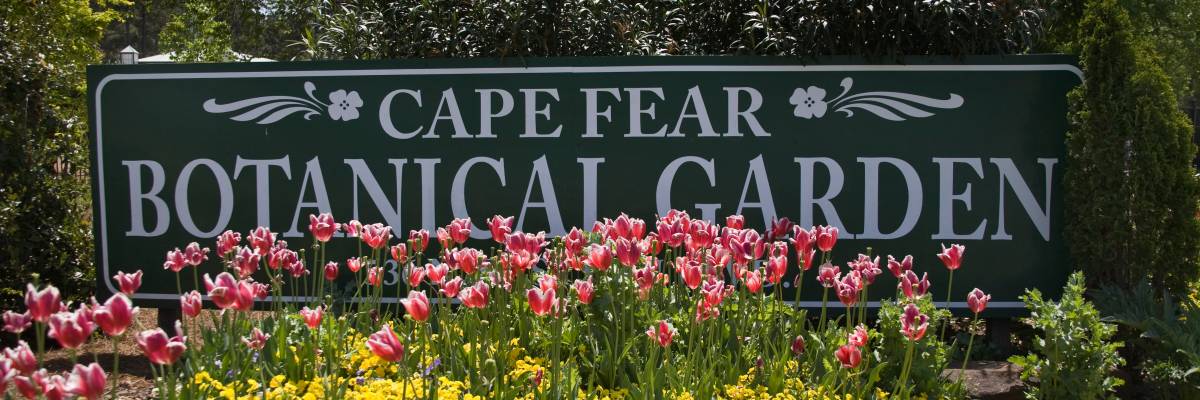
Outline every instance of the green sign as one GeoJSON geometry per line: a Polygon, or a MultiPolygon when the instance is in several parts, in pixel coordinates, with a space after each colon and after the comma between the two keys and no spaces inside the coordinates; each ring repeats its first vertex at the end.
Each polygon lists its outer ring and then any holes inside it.
{"type": "MultiPolygon", "coordinates": [[[[95,66],[89,69],[97,278],[100,292],[115,290],[109,278],[118,271],[146,270],[145,284],[135,300],[177,302],[174,274],[161,268],[166,251],[195,241],[212,248],[215,236],[228,229],[244,232],[262,224],[303,248],[309,214],[330,212],[339,219],[386,223],[401,237],[411,229],[434,229],[457,217],[471,217],[477,246],[488,246],[485,219],[495,214],[516,216],[515,229],[559,234],[623,212],[649,221],[673,208],[717,222],[729,214],[744,214],[748,227],[760,228],[783,216],[802,226],[830,224],[842,230],[833,259],[840,265],[869,250],[875,255],[915,256],[916,272],[929,272],[939,302],[943,300],[947,271],[934,256],[941,244],[962,243],[969,249],[953,284],[957,307],[974,286],[994,294],[992,308],[1020,308],[1017,297],[1029,286],[1056,293],[1070,270],[1061,231],[1066,94],[1083,77],[1071,58],[1056,56],[1014,56],[958,59],[937,58],[882,65],[855,59],[832,59],[807,66],[794,59],[761,57],[651,57],[95,66]]],[[[815,271],[806,274],[802,305],[820,305],[815,271]]],[[[355,238],[334,238],[332,252],[353,253],[355,238]]],[[[890,275],[871,292],[874,298],[894,295],[890,275]]],[[[200,273],[221,271],[210,261],[200,273]]],[[[396,284],[394,265],[386,283],[396,284]]]]}

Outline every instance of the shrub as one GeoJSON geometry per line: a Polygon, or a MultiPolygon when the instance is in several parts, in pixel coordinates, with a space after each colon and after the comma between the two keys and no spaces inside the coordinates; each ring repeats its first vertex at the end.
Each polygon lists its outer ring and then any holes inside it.
{"type": "Polygon", "coordinates": [[[1197,255],[1200,251],[1200,226],[1196,220],[1198,188],[1192,161],[1195,151],[1190,123],[1178,109],[1168,79],[1144,45],[1133,36],[1128,15],[1112,0],[1089,3],[1081,27],[1083,67],[1087,80],[1070,94],[1070,127],[1067,138],[1068,158],[1065,179],[1066,233],[1073,262],[1085,271],[1094,283],[1108,283],[1129,286],[1148,274],[1153,284],[1180,293],[1200,275],[1197,255]]]}
{"type": "Polygon", "coordinates": [[[1171,399],[1200,398],[1200,308],[1190,299],[1180,299],[1187,306],[1181,309],[1167,292],[1158,297],[1148,283],[1144,281],[1131,289],[1124,289],[1111,285],[1100,288],[1094,297],[1098,308],[1111,320],[1131,328],[1137,337],[1133,343],[1137,351],[1128,352],[1137,356],[1140,361],[1139,369],[1142,373],[1141,379],[1149,385],[1147,389],[1157,398],[1171,399]]]}
{"type": "Polygon", "coordinates": [[[1096,308],[1083,297],[1085,292],[1084,273],[1076,272],[1070,277],[1059,302],[1045,300],[1037,289],[1029,290],[1021,298],[1032,313],[1027,322],[1041,333],[1032,343],[1034,353],[1011,357],[1010,361],[1023,367],[1022,378],[1032,380],[1026,397],[1040,399],[1096,399],[1111,398],[1115,388],[1123,383],[1121,379],[1112,376],[1113,369],[1125,363],[1116,352],[1123,344],[1109,341],[1116,332],[1116,327],[1103,322],[1096,308]]]}

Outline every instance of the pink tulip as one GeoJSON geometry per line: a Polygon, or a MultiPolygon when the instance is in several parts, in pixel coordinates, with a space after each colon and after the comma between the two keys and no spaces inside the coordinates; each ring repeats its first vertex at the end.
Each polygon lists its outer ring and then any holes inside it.
{"type": "Polygon", "coordinates": [[[0,358],[0,393],[3,393],[7,392],[8,386],[12,379],[19,375],[19,371],[15,369],[13,362],[11,360],[0,358]]]}
{"type": "Polygon", "coordinates": [[[38,361],[35,354],[26,342],[22,340],[14,348],[8,348],[4,350],[4,358],[11,361],[14,368],[24,375],[28,375],[34,372],[38,367],[38,361]]]}
{"type": "MultiPolygon", "coordinates": [[[[186,349],[186,338],[179,333],[175,337],[170,337],[160,328],[156,328],[152,330],[146,330],[139,333],[136,338],[139,347],[145,354],[151,362],[160,365],[169,365],[175,363],[182,355],[186,349]]],[[[182,330],[177,320],[176,327],[177,332],[182,330]]]]}
{"type": "Polygon", "coordinates": [[[849,344],[859,347],[864,347],[869,341],[869,335],[867,329],[862,325],[858,325],[853,332],[850,333],[847,340],[849,344]]]}
{"type": "Polygon", "coordinates": [[[550,288],[545,290],[539,287],[527,290],[527,296],[530,307],[534,313],[539,316],[544,316],[549,314],[556,308],[557,302],[555,288],[550,288]]]}
{"type": "Polygon", "coordinates": [[[336,222],[330,213],[323,213],[318,216],[310,214],[310,222],[309,229],[317,242],[328,242],[332,237],[340,228],[340,224],[336,222]]]}
{"type": "Polygon", "coordinates": [[[446,228],[446,229],[450,235],[451,239],[456,243],[461,245],[469,239],[472,228],[470,218],[455,218],[446,228]]]}
{"type": "Polygon", "coordinates": [[[415,287],[419,286],[424,279],[426,275],[426,271],[424,267],[409,266],[407,273],[407,282],[410,287],[415,287]]]}
{"type": "Polygon", "coordinates": [[[408,243],[411,245],[413,253],[423,253],[428,245],[430,235],[428,231],[422,229],[420,230],[410,230],[408,243]]]}
{"type": "Polygon", "coordinates": [[[484,281],[480,281],[473,285],[468,287],[459,294],[459,298],[463,305],[469,308],[482,308],[486,307],[489,299],[489,287],[484,281]]]}
{"type": "Polygon", "coordinates": [[[352,219],[342,226],[346,232],[346,236],[351,237],[359,237],[363,226],[361,222],[355,219],[352,219]]]}
{"type": "Polygon", "coordinates": [[[93,318],[107,336],[118,336],[124,333],[127,328],[132,324],[134,315],[138,312],[138,308],[132,306],[131,302],[123,293],[119,293],[112,296],[105,302],[103,306],[96,307],[93,313],[93,318]]]}
{"type": "Polygon", "coordinates": [[[982,312],[986,309],[987,305],[991,298],[991,296],[986,294],[978,288],[976,288],[967,295],[967,303],[968,307],[973,313],[977,314],[982,312]]]}
{"type": "Polygon", "coordinates": [[[463,281],[461,277],[456,277],[452,279],[441,283],[441,287],[439,291],[447,298],[456,298],[462,289],[463,281]]]}
{"type": "Polygon", "coordinates": [[[681,257],[676,262],[680,267],[680,274],[686,286],[691,289],[696,289],[700,286],[702,277],[702,267],[700,263],[694,260],[688,260],[681,257]]]}
{"type": "Polygon", "coordinates": [[[19,393],[27,399],[37,399],[42,392],[49,384],[46,369],[41,369],[26,376],[18,376],[13,379],[14,385],[19,393]]]}
{"type": "Polygon", "coordinates": [[[4,330],[18,335],[31,326],[32,318],[29,312],[21,313],[16,313],[12,311],[5,311],[3,316],[4,322],[4,330]]]}
{"type": "Polygon", "coordinates": [[[113,278],[118,284],[119,290],[127,295],[131,296],[141,287],[143,273],[140,269],[130,275],[120,270],[113,278]]]}
{"type": "Polygon", "coordinates": [[[187,266],[189,261],[184,252],[176,248],[174,250],[168,251],[165,261],[163,265],[164,269],[170,270],[177,273],[187,266]]]}
{"type": "Polygon", "coordinates": [[[34,373],[23,375],[18,375],[13,378],[12,382],[17,393],[21,394],[26,399],[32,400],[38,398],[42,387],[45,383],[46,375],[46,371],[43,369],[34,373]]]}
{"type": "Polygon", "coordinates": [[[47,400],[62,400],[67,398],[67,381],[62,375],[50,375],[45,377],[42,386],[42,396],[47,400]]]}
{"type": "Polygon", "coordinates": [[[362,258],[358,257],[353,258],[346,259],[346,264],[348,269],[353,273],[358,273],[360,269],[361,269],[363,265],[362,258]]]}
{"type": "Polygon", "coordinates": [[[806,344],[805,340],[802,335],[797,335],[793,341],[792,340],[791,349],[793,355],[798,356],[804,352],[806,344]]]}
{"type": "Polygon", "coordinates": [[[635,267],[633,270],[635,283],[637,286],[638,297],[643,300],[647,299],[654,284],[659,278],[659,274],[653,264],[640,268],[635,267]]]}
{"type": "Polygon", "coordinates": [[[316,329],[320,326],[323,316],[324,306],[319,306],[315,309],[311,309],[305,305],[299,312],[306,325],[311,329],[316,329]]]}
{"type": "Polygon", "coordinates": [[[761,274],[759,270],[753,270],[745,273],[744,282],[748,291],[751,293],[757,294],[761,291],[763,284],[763,280],[761,274]]]}
{"type": "Polygon", "coordinates": [[[928,316],[921,313],[919,309],[915,304],[909,303],[905,308],[900,320],[901,324],[901,330],[902,334],[912,341],[919,341],[925,333],[928,326],[928,316]]]}
{"type": "Polygon", "coordinates": [[[382,267],[369,267],[368,270],[368,275],[367,280],[369,285],[373,286],[378,287],[382,285],[382,267]]]}
{"type": "Polygon", "coordinates": [[[402,360],[404,356],[404,347],[399,338],[393,331],[390,326],[385,324],[378,332],[371,334],[366,343],[367,347],[377,356],[389,362],[398,362],[402,360]]]}
{"type": "MultiPolygon", "coordinates": [[[[285,245],[273,249],[268,256],[268,267],[276,270],[281,269],[289,271],[294,270],[299,265],[303,265],[297,252],[287,249],[285,245]]],[[[235,249],[236,254],[241,254],[243,248],[235,249]]],[[[257,265],[253,266],[247,266],[248,269],[257,269],[257,265]]],[[[249,258],[247,253],[244,258],[249,258]]]]}
{"type": "Polygon", "coordinates": [[[912,298],[924,296],[929,291],[930,283],[925,272],[918,281],[916,274],[910,270],[904,273],[899,284],[899,287],[906,298],[912,299],[912,298]]]}
{"type": "Polygon", "coordinates": [[[438,284],[443,282],[449,271],[449,266],[444,263],[434,265],[431,263],[427,263],[425,269],[426,274],[430,282],[438,284]]]}
{"type": "Polygon", "coordinates": [[[334,261],[330,261],[325,265],[324,270],[324,279],[328,281],[332,281],[336,280],[339,272],[338,264],[334,261]]]}
{"type": "Polygon", "coordinates": [[[393,258],[397,263],[399,265],[407,264],[409,257],[408,249],[408,245],[402,242],[395,245],[390,248],[390,252],[393,258]]]}
{"type": "Polygon", "coordinates": [[[820,267],[817,279],[824,288],[834,288],[837,284],[840,278],[840,267],[827,263],[820,267]]]}
{"type": "Polygon", "coordinates": [[[268,228],[260,226],[251,231],[247,236],[252,248],[261,256],[268,255],[276,241],[276,235],[269,230],[268,228]]]}
{"type": "Polygon", "coordinates": [[[865,285],[872,285],[876,277],[882,274],[882,269],[879,268],[879,258],[878,256],[873,259],[860,253],[858,259],[848,264],[852,269],[858,272],[862,280],[865,285]]]}
{"type": "Polygon", "coordinates": [[[186,247],[184,251],[184,256],[188,265],[193,267],[201,265],[203,261],[208,260],[208,253],[211,251],[207,248],[201,248],[199,244],[195,242],[191,242],[186,247]]]}
{"type": "Polygon", "coordinates": [[[248,280],[239,281],[227,272],[223,272],[217,276],[215,281],[207,274],[204,275],[204,282],[210,298],[217,307],[223,309],[228,309],[232,308],[241,311],[249,311],[253,306],[257,291],[253,284],[248,280]]]}
{"type": "Polygon", "coordinates": [[[229,230],[227,230],[217,237],[217,255],[222,257],[231,251],[240,244],[242,238],[240,233],[229,230]]]}
{"type": "Polygon", "coordinates": [[[623,238],[616,240],[615,246],[618,261],[623,265],[630,267],[637,265],[641,255],[641,252],[636,243],[623,238]]]}
{"type": "Polygon", "coordinates": [[[240,278],[244,279],[254,274],[259,267],[261,259],[260,255],[255,250],[248,247],[240,247],[235,251],[235,255],[231,265],[237,273],[240,278]]]}
{"type": "Polygon", "coordinates": [[[180,299],[181,305],[181,309],[184,315],[188,317],[193,318],[199,315],[202,309],[202,302],[201,294],[194,290],[193,291],[183,294],[180,299]]]}
{"type": "Polygon", "coordinates": [[[785,217],[779,219],[773,220],[766,235],[768,240],[773,240],[784,237],[790,229],[791,231],[793,224],[785,217]]]}
{"type": "Polygon", "coordinates": [[[78,347],[85,343],[95,328],[95,326],[89,316],[87,311],[81,309],[75,312],[59,312],[52,315],[49,320],[49,327],[48,336],[57,340],[64,348],[73,349],[78,347]]]}
{"type": "Polygon", "coordinates": [[[823,252],[828,252],[832,250],[837,241],[839,231],[837,227],[825,226],[819,226],[815,228],[816,241],[817,247],[823,252]]]}
{"type": "Polygon", "coordinates": [[[408,315],[414,320],[420,322],[427,321],[430,315],[430,303],[424,291],[409,291],[407,298],[400,300],[408,315]]]}
{"type": "Polygon", "coordinates": [[[581,253],[583,246],[587,243],[587,239],[582,231],[574,226],[568,233],[568,234],[562,237],[564,248],[569,256],[577,256],[581,253]]]}
{"type": "Polygon", "coordinates": [[[862,358],[862,354],[858,347],[851,344],[847,344],[840,347],[835,351],[835,355],[841,364],[843,368],[852,369],[857,368],[861,362],[862,358]]]}
{"type": "Polygon", "coordinates": [[[677,333],[676,329],[670,323],[665,320],[660,320],[657,327],[651,326],[645,333],[662,347],[668,347],[672,342],[674,337],[677,333]]]}
{"type": "Polygon", "coordinates": [[[479,250],[471,248],[462,248],[460,249],[456,249],[452,252],[455,267],[467,274],[474,274],[479,264],[479,260],[484,257],[479,250]]]}
{"type": "Polygon", "coordinates": [[[586,262],[591,267],[600,271],[607,271],[610,267],[612,263],[614,255],[608,246],[597,244],[592,244],[588,249],[588,258],[586,262]]]}
{"type": "Polygon", "coordinates": [[[937,254],[937,257],[943,262],[947,269],[952,270],[952,271],[958,269],[961,265],[962,258],[965,252],[965,245],[953,244],[948,249],[942,244],[942,252],[937,254]]]}
{"type": "Polygon", "coordinates": [[[40,291],[36,291],[32,284],[27,284],[27,291],[25,297],[25,302],[29,313],[34,321],[46,323],[49,320],[50,316],[63,308],[60,295],[58,289],[52,285],[48,285],[40,291]]]}
{"type": "Polygon", "coordinates": [[[836,287],[836,293],[840,301],[847,307],[854,306],[858,300],[860,290],[856,271],[852,271],[839,281],[836,287]]]}
{"type": "Polygon", "coordinates": [[[771,254],[768,258],[766,269],[766,279],[773,284],[778,284],[786,273],[788,264],[787,254],[788,246],[783,242],[776,242],[771,251],[771,254]]]}
{"type": "Polygon", "coordinates": [[[576,293],[581,304],[589,304],[592,302],[594,294],[594,286],[590,275],[587,280],[576,280],[572,286],[576,293]]]}
{"type": "Polygon", "coordinates": [[[250,349],[255,350],[261,350],[272,335],[263,333],[259,328],[255,327],[249,335],[251,336],[242,338],[243,343],[250,349]]]}
{"type": "Polygon", "coordinates": [[[894,276],[899,279],[908,271],[912,270],[913,259],[911,255],[906,255],[902,260],[898,261],[892,256],[889,254],[888,259],[887,267],[894,276]]]}
{"type": "Polygon", "coordinates": [[[365,225],[362,227],[361,236],[362,241],[372,249],[381,249],[386,247],[391,238],[391,227],[378,223],[369,225],[365,225]]]}
{"type": "Polygon", "coordinates": [[[102,398],[105,392],[106,378],[106,374],[99,364],[92,362],[89,366],[75,365],[73,371],[67,381],[66,386],[66,391],[89,400],[94,400],[102,398]]]}
{"type": "Polygon", "coordinates": [[[436,229],[436,237],[439,244],[443,249],[449,249],[453,247],[454,241],[449,232],[445,227],[441,227],[436,229]]]}
{"type": "Polygon", "coordinates": [[[514,220],[514,217],[502,217],[499,215],[494,215],[488,222],[489,229],[492,235],[493,240],[498,243],[504,243],[508,234],[512,234],[512,228],[514,220]]]}
{"type": "Polygon", "coordinates": [[[744,224],[745,220],[742,215],[731,215],[726,217],[725,226],[734,229],[743,229],[744,224]]]}

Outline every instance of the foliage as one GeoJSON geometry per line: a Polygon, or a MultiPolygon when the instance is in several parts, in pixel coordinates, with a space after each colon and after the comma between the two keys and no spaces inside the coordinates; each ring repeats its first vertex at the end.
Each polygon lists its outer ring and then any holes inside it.
{"type": "MultiPolygon", "coordinates": [[[[1200,46],[1195,45],[1200,42],[1200,0],[1162,0],[1156,1],[1134,0],[1117,0],[1115,4],[1129,15],[1131,24],[1127,27],[1136,38],[1146,41],[1156,55],[1157,61],[1170,78],[1172,88],[1181,100],[1191,96],[1200,95],[1200,46]]],[[[1038,51],[1050,51],[1079,54],[1086,41],[1086,33],[1078,29],[1087,4],[1097,2],[1092,0],[1053,0],[1049,1],[1045,37],[1034,47],[1038,51]]]]}
{"type": "Polygon", "coordinates": [[[217,19],[217,6],[206,1],[189,1],[184,4],[183,10],[172,18],[163,29],[160,37],[162,50],[174,53],[173,61],[182,63],[189,62],[210,62],[233,61],[235,57],[231,45],[232,40],[228,25],[217,19]]]}
{"type": "Polygon", "coordinates": [[[1145,376],[1140,377],[1155,385],[1150,391],[1160,398],[1200,398],[1200,304],[1185,298],[1177,301],[1193,303],[1183,308],[1179,307],[1169,294],[1157,295],[1148,282],[1144,281],[1130,289],[1125,289],[1115,286],[1102,286],[1094,296],[1098,308],[1106,314],[1108,319],[1131,328],[1141,337],[1134,344],[1139,350],[1136,355],[1143,361],[1139,368],[1145,376]]]}
{"type": "Polygon", "coordinates": [[[876,60],[911,55],[1011,54],[1024,51],[1039,37],[1044,10],[1037,1],[985,1],[947,0],[933,2],[845,1],[789,1],[727,0],[708,2],[577,0],[550,2],[524,0],[432,2],[416,0],[390,2],[358,1],[322,1],[316,10],[307,35],[297,43],[305,48],[304,56],[316,59],[379,59],[413,57],[463,57],[746,54],[810,57],[829,55],[862,55],[876,60]]]}
{"type": "Polygon", "coordinates": [[[1196,220],[1198,192],[1194,169],[1191,164],[1195,151],[1190,123],[1178,110],[1167,77],[1132,32],[1130,19],[1114,0],[1104,0],[1088,6],[1082,26],[1082,65],[1088,80],[1070,94],[1067,171],[1065,176],[1066,196],[1066,233],[1072,258],[1096,282],[1132,285],[1148,275],[1152,283],[1181,294],[1187,284],[1200,277],[1197,255],[1200,251],[1200,226],[1196,220]]]}
{"type": "Polygon", "coordinates": [[[86,142],[85,65],[100,61],[97,46],[103,27],[117,16],[104,9],[113,2],[102,1],[97,4],[101,11],[95,11],[87,0],[68,1],[21,1],[0,3],[0,305],[11,306],[18,303],[26,281],[37,279],[63,287],[73,296],[84,297],[92,285],[92,245],[87,211],[90,198],[86,178],[88,161],[86,142]]]}
{"type": "Polygon", "coordinates": [[[1027,323],[1042,333],[1032,343],[1033,353],[1023,356],[1013,356],[1009,360],[1023,367],[1022,379],[1033,379],[1026,394],[1030,399],[1094,399],[1113,398],[1113,390],[1124,382],[1120,379],[1112,376],[1112,372],[1124,362],[1117,352],[1123,344],[1110,341],[1116,332],[1116,327],[1102,321],[1099,313],[1092,304],[1084,298],[1085,285],[1083,272],[1076,272],[1070,277],[1059,302],[1045,300],[1037,289],[1029,290],[1021,298],[1031,313],[1027,323]]]}

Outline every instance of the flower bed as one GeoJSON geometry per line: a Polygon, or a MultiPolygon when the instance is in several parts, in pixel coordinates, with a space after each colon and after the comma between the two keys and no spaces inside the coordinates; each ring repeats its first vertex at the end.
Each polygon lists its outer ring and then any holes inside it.
{"type": "MultiPolygon", "coordinates": [[[[114,276],[121,292],[100,303],[64,305],[56,288],[28,286],[26,312],[5,312],[5,329],[16,334],[31,328],[71,350],[89,341],[133,335],[153,366],[158,398],[385,398],[506,399],[577,398],[778,399],[962,397],[961,384],[937,377],[947,363],[947,346],[937,338],[949,313],[933,306],[928,278],[913,271],[912,257],[858,255],[842,270],[831,257],[839,231],[832,227],[800,228],[780,219],[764,233],[744,228],[741,216],[730,216],[722,227],[672,210],[649,233],[645,222],[624,215],[557,238],[513,231],[511,218],[494,217],[487,222],[496,248],[481,250],[465,246],[474,225],[458,218],[435,233],[412,231],[404,240],[393,240],[391,228],[380,224],[338,223],[328,214],[310,217],[311,246],[295,250],[264,226],[247,233],[224,232],[211,250],[194,243],[168,252],[164,268],[175,271],[183,314],[174,331],[130,329],[136,312],[128,299],[141,285],[141,271],[114,276]],[[794,275],[797,284],[812,269],[823,288],[820,312],[813,315],[781,297],[785,277],[794,275]],[[896,300],[884,301],[874,321],[866,313],[866,287],[896,282],[896,300]],[[330,261],[328,247],[357,248],[358,257],[330,261]],[[222,312],[200,313],[203,299],[222,312]],[[287,294],[294,302],[268,301],[287,294]],[[402,268],[388,271],[389,260],[402,268]],[[894,278],[880,278],[886,268],[894,278]]],[[[45,342],[7,348],[0,364],[5,390],[30,398],[103,397],[108,378],[119,372],[119,358],[113,365],[79,364],[67,375],[50,374],[40,367],[45,342]]],[[[954,244],[937,255],[952,272],[961,265],[965,247],[954,244]]],[[[977,316],[991,298],[976,288],[966,300],[977,316]]]]}

